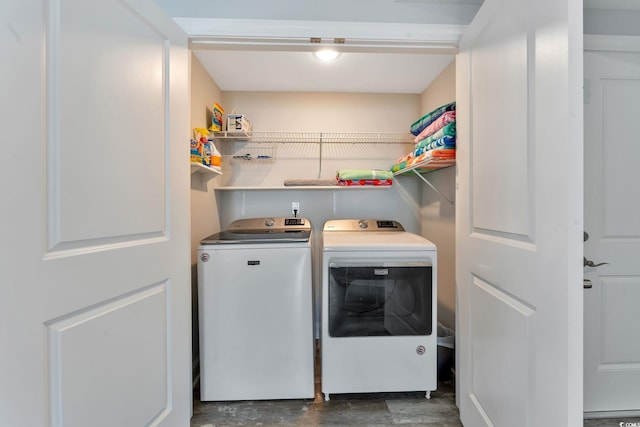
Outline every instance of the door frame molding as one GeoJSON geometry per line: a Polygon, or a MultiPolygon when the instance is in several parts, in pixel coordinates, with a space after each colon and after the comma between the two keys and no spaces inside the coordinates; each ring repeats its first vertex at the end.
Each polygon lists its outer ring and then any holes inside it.
{"type": "Polygon", "coordinates": [[[636,52],[640,52],[640,36],[629,36],[607,35],[592,35],[584,34],[584,51],[603,51],[636,52]]]}

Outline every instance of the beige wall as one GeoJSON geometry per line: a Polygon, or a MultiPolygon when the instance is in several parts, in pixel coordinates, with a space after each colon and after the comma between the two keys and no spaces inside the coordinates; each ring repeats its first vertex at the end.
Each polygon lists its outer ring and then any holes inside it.
{"type": "MultiPolygon", "coordinates": [[[[348,134],[352,132],[390,132],[407,133],[412,118],[420,113],[420,94],[322,93],[304,92],[225,92],[223,94],[223,107],[229,112],[234,109],[250,118],[254,131],[285,132],[323,132],[348,134]]],[[[273,147],[273,160],[269,164],[234,160],[232,156],[251,153],[253,144],[246,145],[222,141],[218,146],[222,154],[231,157],[230,161],[223,160],[224,176],[217,180],[219,185],[230,186],[281,187],[286,179],[334,179],[338,169],[388,169],[397,158],[407,153],[407,146],[398,144],[333,144],[326,142],[322,144],[322,151],[317,143],[262,144],[259,148],[273,147]],[[323,158],[320,163],[320,150],[323,158]]]]}
{"type": "Polygon", "coordinates": [[[422,114],[425,114],[442,105],[455,101],[455,58],[429,86],[422,94],[421,103],[422,114]]]}
{"type": "MultiPolygon", "coordinates": [[[[217,209],[213,189],[215,185],[216,175],[205,175],[198,174],[192,175],[191,186],[191,220],[192,264],[197,263],[196,254],[198,243],[201,239],[220,230],[217,209]]],[[[211,120],[207,111],[211,111],[214,102],[221,102],[222,96],[220,89],[211,78],[197,58],[192,52],[191,61],[191,127],[206,127],[211,120]]]]}
{"type": "MultiPolygon", "coordinates": [[[[421,208],[421,216],[422,234],[437,245],[438,251],[438,318],[441,323],[451,328],[455,328],[455,208],[429,187],[425,184],[422,189],[421,208]]],[[[440,106],[455,100],[455,59],[423,93],[421,100],[422,114],[425,114],[440,106]]],[[[429,173],[425,177],[441,192],[451,200],[455,199],[455,167],[451,167],[429,173]]]]}
{"type": "MultiPolygon", "coordinates": [[[[197,376],[199,368],[197,363],[199,351],[199,341],[197,287],[197,247],[201,239],[220,230],[217,208],[214,193],[211,188],[215,185],[216,175],[203,175],[198,173],[191,176],[190,206],[191,210],[191,250],[192,276],[191,280],[192,296],[192,357],[194,361],[193,370],[194,380],[197,376]]],[[[191,77],[190,81],[191,103],[190,107],[191,119],[191,128],[202,127],[207,127],[208,119],[207,109],[211,110],[214,102],[219,102],[221,98],[221,93],[216,83],[212,80],[199,61],[192,52],[191,57],[191,77]]]]}
{"type": "Polygon", "coordinates": [[[223,92],[225,109],[229,112],[233,109],[250,117],[255,131],[306,131],[339,132],[407,132],[412,120],[420,107],[420,96],[413,94],[332,93],[306,92],[230,92],[223,92]]]}

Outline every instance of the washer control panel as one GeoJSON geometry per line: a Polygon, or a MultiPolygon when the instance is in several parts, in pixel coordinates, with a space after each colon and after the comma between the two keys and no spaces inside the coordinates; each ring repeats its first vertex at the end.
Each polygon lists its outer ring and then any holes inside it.
{"type": "Polygon", "coordinates": [[[265,217],[261,218],[252,218],[240,219],[232,222],[228,227],[228,231],[234,233],[279,233],[296,231],[307,232],[311,232],[311,226],[309,220],[303,217],[265,217]]]}
{"type": "Polygon", "coordinates": [[[285,222],[284,223],[285,227],[290,226],[304,226],[305,222],[304,218],[300,218],[294,217],[296,218],[285,218],[285,222]]]}

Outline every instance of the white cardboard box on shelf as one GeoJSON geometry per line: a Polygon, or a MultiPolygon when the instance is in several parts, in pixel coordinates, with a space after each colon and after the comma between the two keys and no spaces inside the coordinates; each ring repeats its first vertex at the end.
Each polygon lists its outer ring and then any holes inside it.
{"type": "Polygon", "coordinates": [[[228,114],[227,117],[226,132],[236,132],[251,133],[251,123],[245,115],[239,114],[228,114]]]}

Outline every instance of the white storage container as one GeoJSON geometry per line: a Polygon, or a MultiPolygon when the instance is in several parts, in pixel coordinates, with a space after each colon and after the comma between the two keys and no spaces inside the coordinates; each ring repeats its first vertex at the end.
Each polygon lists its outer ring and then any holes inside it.
{"type": "Polygon", "coordinates": [[[231,114],[227,114],[227,119],[226,128],[227,132],[232,132],[251,133],[252,128],[250,122],[246,116],[241,114],[236,114],[235,111],[231,114]]]}

